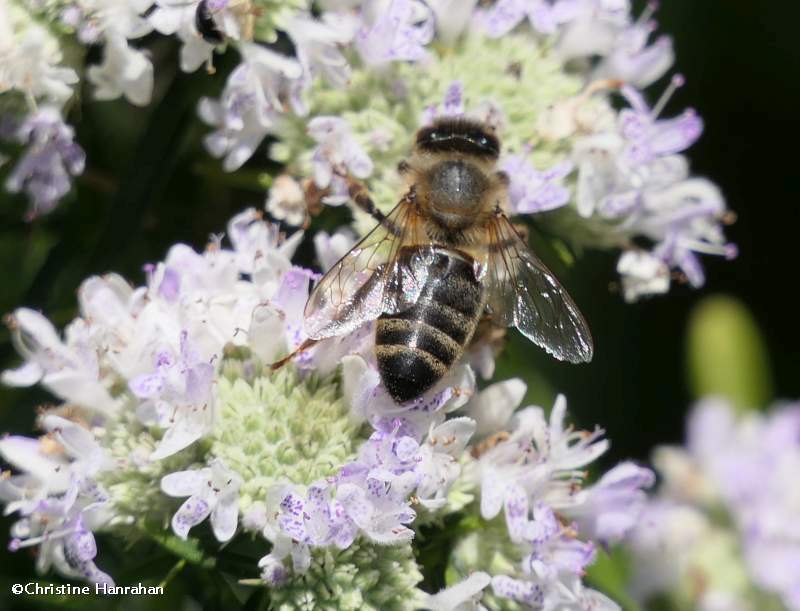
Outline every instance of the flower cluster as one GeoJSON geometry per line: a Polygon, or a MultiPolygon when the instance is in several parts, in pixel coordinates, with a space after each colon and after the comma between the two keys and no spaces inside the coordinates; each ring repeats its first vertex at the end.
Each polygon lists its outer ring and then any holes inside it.
{"type": "MultiPolygon", "coordinates": [[[[737,249],[726,241],[721,227],[728,216],[720,190],[708,180],[692,176],[684,152],[700,137],[703,122],[693,109],[671,118],[660,116],[672,91],[683,82],[678,75],[655,106],[648,105],[643,90],[667,73],[675,59],[670,37],[655,35],[654,2],[635,18],[628,0],[501,0],[491,3],[407,0],[327,0],[315,5],[309,0],[158,0],[98,2],[57,0],[27,4],[1,0],[0,92],[8,91],[21,124],[35,122],[36,104],[47,104],[51,124],[84,75],[98,99],[127,98],[132,104],[147,105],[153,92],[153,67],[146,51],[135,42],[150,31],[177,37],[181,43],[180,68],[191,73],[203,65],[213,72],[213,54],[234,47],[240,58],[218,99],[202,99],[198,115],[213,128],[203,141],[227,172],[242,167],[268,135],[278,138],[269,155],[287,166],[266,201],[273,217],[301,225],[320,202],[336,206],[347,201],[343,174],[365,179],[382,209],[396,203],[401,185],[395,170],[398,159],[409,152],[414,131],[438,114],[468,114],[491,124],[503,138],[504,154],[500,164],[512,177],[507,211],[519,215],[538,214],[547,233],[571,248],[622,248],[618,267],[626,300],[667,291],[674,277],[698,287],[705,281],[698,253],[734,257],[737,249]],[[102,62],[84,70],[76,59],[80,45],[102,45],[102,62]],[[287,56],[275,42],[281,32],[290,42],[294,52],[287,56]],[[626,107],[618,111],[613,103],[617,93],[626,107]]],[[[51,127],[53,153],[42,153],[42,139],[25,128],[16,137],[31,147],[6,184],[10,191],[25,189],[31,199],[31,216],[50,210],[68,190],[69,176],[81,173],[83,164],[69,127],[51,127]]]]}
{"type": "Polygon", "coordinates": [[[800,531],[797,520],[800,504],[793,481],[800,463],[800,408],[796,405],[778,406],[768,414],[752,412],[739,416],[724,399],[707,399],[695,407],[689,418],[686,447],[660,447],[654,453],[654,462],[663,480],[656,496],[650,500],[630,539],[629,548],[633,561],[632,593],[643,600],[656,593],[670,593],[684,604],[701,609],[721,609],[747,611],[775,607],[777,598],[788,610],[800,609],[800,531]]]}
{"type": "MultiPolygon", "coordinates": [[[[600,430],[580,432],[564,426],[566,401],[559,397],[548,421],[538,406],[517,410],[527,389],[519,379],[496,383],[478,392],[472,368],[465,360],[429,392],[403,405],[395,404],[381,382],[373,355],[370,324],[344,337],[323,341],[275,372],[266,366],[305,341],[300,312],[315,274],[290,262],[302,234],[286,239],[252,208],[234,217],[228,225],[229,248],[216,237],[202,253],[178,243],[161,263],[146,266],[147,285],[133,288],[117,275],[88,278],[78,291],[81,315],[67,326],[63,338],[43,315],[21,307],[9,319],[16,347],[26,362],[2,375],[3,382],[22,387],[40,383],[64,403],[41,412],[42,438],[9,436],[0,441],[0,454],[17,472],[0,481],[0,498],[19,518],[12,528],[11,549],[39,545],[38,567],[97,582],[112,581],[96,564],[95,533],[169,523],[176,538],[196,538],[195,527],[208,520],[214,540],[225,543],[240,534],[256,537],[264,551],[243,582],[268,587],[272,601],[313,600],[322,584],[351,575],[337,595],[342,608],[362,608],[365,598],[401,608],[453,609],[476,599],[491,584],[491,595],[546,609],[617,609],[616,605],[582,583],[582,577],[598,546],[617,542],[632,528],[643,505],[643,489],[652,483],[652,473],[628,462],[617,466],[591,486],[584,488],[585,468],[609,447],[600,430]],[[499,538],[511,550],[504,570],[459,564],[465,580],[432,596],[416,588],[421,577],[413,553],[418,527],[451,515],[473,516],[474,523],[497,524],[502,512],[505,526],[499,538]],[[390,549],[391,562],[376,562],[376,546],[390,549]]],[[[320,261],[331,261],[342,233],[316,240],[320,261]]]]}
{"type": "MultiPolygon", "coordinates": [[[[666,74],[675,59],[670,38],[664,35],[651,42],[653,4],[635,21],[627,2],[502,0],[477,9],[475,1],[462,3],[394,1],[383,15],[395,21],[395,37],[384,34],[372,44],[364,41],[383,24],[372,20],[371,2],[352,9],[352,3],[330,3],[330,18],[359,17],[363,24],[355,30],[355,51],[343,51],[342,78],[349,74],[348,87],[335,87],[328,81],[316,81],[306,92],[302,117],[289,113],[272,128],[279,141],[271,146],[270,155],[287,166],[285,180],[305,185],[311,200],[321,191],[321,202],[337,206],[347,200],[341,177],[348,174],[365,180],[381,209],[388,210],[397,202],[402,184],[396,170],[397,161],[410,152],[415,131],[437,116],[466,114],[496,128],[505,149],[498,165],[511,176],[507,212],[514,215],[544,214],[538,217],[548,234],[569,248],[622,248],[618,266],[625,300],[668,291],[673,277],[697,287],[705,282],[698,253],[734,257],[737,249],[726,242],[721,226],[729,218],[721,192],[709,180],[692,176],[684,152],[699,138],[704,124],[693,109],[669,119],[661,115],[674,90],[684,82],[676,75],[662,97],[650,107],[642,90],[666,74]],[[625,104],[623,110],[615,110],[615,96],[625,104]],[[438,44],[428,45],[433,31],[438,44]]],[[[369,222],[358,216],[356,227],[363,234],[369,222]]],[[[272,198],[270,210],[280,208],[272,198]]]]}

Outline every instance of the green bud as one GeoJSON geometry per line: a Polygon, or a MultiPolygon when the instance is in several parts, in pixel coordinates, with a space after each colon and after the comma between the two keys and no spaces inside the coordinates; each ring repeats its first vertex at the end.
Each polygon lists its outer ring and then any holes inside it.
{"type": "Polygon", "coordinates": [[[698,398],[711,395],[723,396],[740,410],[759,408],[767,405],[772,397],[772,383],[769,362],[765,345],[755,321],[744,304],[730,296],[715,296],[704,299],[691,314],[688,330],[688,361],[690,382],[693,393],[698,398]]]}

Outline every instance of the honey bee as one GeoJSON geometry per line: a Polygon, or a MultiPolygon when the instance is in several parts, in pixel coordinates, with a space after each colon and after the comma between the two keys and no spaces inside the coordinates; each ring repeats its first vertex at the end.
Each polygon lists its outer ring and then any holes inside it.
{"type": "Polygon", "coordinates": [[[216,23],[211,9],[208,5],[207,0],[200,0],[196,8],[195,15],[195,26],[198,33],[205,42],[214,45],[221,45],[225,40],[225,36],[216,23]]]}
{"type": "Polygon", "coordinates": [[[397,167],[407,184],[403,197],[387,216],[378,210],[363,184],[348,178],[350,196],[355,204],[372,216],[379,224],[326,273],[310,294],[304,313],[306,330],[312,341],[347,334],[368,321],[376,321],[375,348],[380,377],[391,397],[399,404],[415,399],[436,384],[462,356],[482,318],[487,315],[496,326],[514,326],[526,337],[558,359],[578,363],[592,360],[593,344],[588,325],[571,297],[537,256],[532,253],[502,210],[510,178],[496,167],[501,145],[492,128],[465,118],[440,118],[417,132],[411,156],[397,167]]]}
{"type": "MultiPolygon", "coordinates": [[[[209,0],[200,0],[195,10],[195,28],[202,39],[209,44],[216,46],[223,44],[226,40],[226,36],[215,19],[215,14],[223,9],[213,9],[209,4],[209,0]]],[[[252,40],[255,16],[257,11],[249,0],[232,0],[224,5],[230,14],[235,20],[241,30],[241,39],[246,40],[252,40]]]]}

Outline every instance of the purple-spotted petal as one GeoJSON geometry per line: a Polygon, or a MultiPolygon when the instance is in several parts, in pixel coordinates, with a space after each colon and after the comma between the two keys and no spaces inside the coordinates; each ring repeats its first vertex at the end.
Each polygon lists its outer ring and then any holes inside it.
{"type": "Polygon", "coordinates": [[[189,530],[207,518],[211,512],[211,508],[208,502],[201,498],[196,496],[192,496],[184,502],[174,515],[171,522],[172,528],[176,535],[183,539],[187,538],[189,530]]]}

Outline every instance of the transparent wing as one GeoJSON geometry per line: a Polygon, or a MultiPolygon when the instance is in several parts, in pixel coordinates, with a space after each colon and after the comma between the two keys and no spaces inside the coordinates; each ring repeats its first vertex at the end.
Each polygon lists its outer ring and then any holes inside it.
{"type": "Polygon", "coordinates": [[[591,361],[593,354],[593,341],[586,321],[571,297],[548,268],[533,254],[505,216],[499,215],[489,225],[489,242],[484,258],[486,268],[484,273],[488,296],[487,305],[493,322],[500,326],[514,326],[526,337],[558,359],[575,363],[591,361]]]}
{"type": "Polygon", "coordinates": [[[422,227],[413,204],[404,198],[394,209],[385,220],[369,233],[326,273],[310,294],[304,312],[306,333],[315,340],[346,334],[356,329],[366,322],[377,319],[382,313],[397,313],[412,306],[416,301],[427,279],[427,272],[434,248],[423,235],[422,227]]]}

